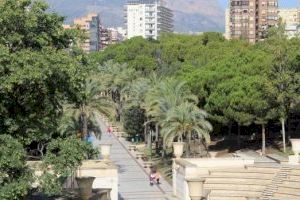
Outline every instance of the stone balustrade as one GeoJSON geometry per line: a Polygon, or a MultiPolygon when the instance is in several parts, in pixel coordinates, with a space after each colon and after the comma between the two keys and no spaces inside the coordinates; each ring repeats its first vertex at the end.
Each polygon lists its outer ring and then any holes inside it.
{"type": "MultiPolygon", "coordinates": [[[[104,192],[109,189],[110,195],[111,200],[118,200],[118,169],[116,165],[109,161],[97,160],[87,160],[82,162],[82,164],[75,173],[75,177],[95,177],[92,187],[94,191],[98,191],[104,192]]],[[[43,174],[42,163],[41,161],[28,161],[27,164],[30,168],[34,170],[35,177],[39,177],[43,174]]],[[[78,187],[74,177],[72,176],[67,179],[63,187],[67,190],[76,190],[78,187]]],[[[37,180],[33,185],[33,187],[39,187],[39,183],[37,180]]],[[[49,167],[49,172],[51,172],[51,167],[49,167]]]]}

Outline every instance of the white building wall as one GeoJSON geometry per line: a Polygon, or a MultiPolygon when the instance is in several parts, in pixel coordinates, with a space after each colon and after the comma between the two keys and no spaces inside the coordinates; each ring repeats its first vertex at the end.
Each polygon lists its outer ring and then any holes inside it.
{"type": "Polygon", "coordinates": [[[225,32],[224,37],[227,39],[231,39],[230,36],[230,9],[226,9],[225,12],[225,32]]]}
{"type": "Polygon", "coordinates": [[[127,5],[127,35],[128,39],[133,38],[131,37],[141,36],[145,37],[145,5],[141,4],[137,4],[139,5],[127,5]]]}
{"type": "MultiPolygon", "coordinates": [[[[158,1],[154,1],[151,3],[145,3],[141,1],[140,3],[128,3],[125,7],[126,22],[127,34],[127,39],[138,36],[141,36],[145,38],[150,38],[157,39],[160,32],[158,29],[159,27],[159,21],[160,19],[171,20],[169,16],[173,13],[167,9],[168,10],[162,9],[161,11],[161,3],[158,1]],[[164,14],[167,14],[167,17],[161,16],[159,16],[158,12],[160,12],[164,14]]],[[[171,28],[168,27],[173,26],[171,22],[170,25],[163,25],[167,27],[166,30],[171,28]]]]}

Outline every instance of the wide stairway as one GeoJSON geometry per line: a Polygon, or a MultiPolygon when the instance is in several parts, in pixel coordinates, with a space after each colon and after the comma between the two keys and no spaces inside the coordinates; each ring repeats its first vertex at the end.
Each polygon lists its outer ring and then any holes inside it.
{"type": "Polygon", "coordinates": [[[285,168],[288,170],[286,175],[287,176],[280,180],[279,179],[277,186],[272,195],[269,199],[272,200],[300,200],[300,167],[292,166],[286,166],[285,168]]]}
{"type": "Polygon", "coordinates": [[[280,170],[279,166],[273,167],[261,165],[251,165],[244,168],[220,169],[211,169],[209,175],[205,176],[206,180],[204,186],[204,190],[210,191],[209,198],[211,200],[247,200],[247,197],[254,197],[258,199],[262,194],[268,185],[272,184],[273,179],[280,170]]]}

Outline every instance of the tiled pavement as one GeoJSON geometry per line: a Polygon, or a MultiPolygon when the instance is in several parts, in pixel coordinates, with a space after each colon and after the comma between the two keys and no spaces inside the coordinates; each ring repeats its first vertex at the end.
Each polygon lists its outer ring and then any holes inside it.
{"type": "Polygon", "coordinates": [[[172,189],[170,185],[163,179],[161,180],[161,184],[159,185],[150,186],[147,172],[128,150],[128,146],[130,143],[121,138],[120,140],[115,136],[106,134],[106,128],[105,124],[101,121],[99,121],[102,130],[102,134],[101,143],[112,143],[111,159],[119,168],[119,200],[166,200],[177,199],[172,197],[172,189]]]}

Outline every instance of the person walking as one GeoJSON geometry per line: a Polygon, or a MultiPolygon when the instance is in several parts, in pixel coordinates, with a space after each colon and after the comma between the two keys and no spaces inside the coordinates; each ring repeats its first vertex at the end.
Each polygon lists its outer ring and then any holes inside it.
{"type": "Polygon", "coordinates": [[[111,136],[113,132],[113,130],[111,126],[108,126],[107,131],[108,134],[111,138],[111,136]]]}
{"type": "Polygon", "coordinates": [[[156,184],[160,184],[161,175],[160,174],[154,166],[151,170],[149,177],[150,185],[153,186],[156,182],[156,184]]]}

